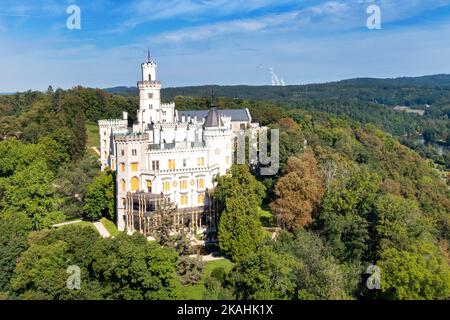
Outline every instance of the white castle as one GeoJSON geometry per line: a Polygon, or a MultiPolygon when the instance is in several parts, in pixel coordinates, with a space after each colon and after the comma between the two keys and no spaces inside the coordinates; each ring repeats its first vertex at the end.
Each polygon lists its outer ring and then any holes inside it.
{"type": "Polygon", "coordinates": [[[137,122],[129,127],[127,113],[123,112],[123,119],[99,120],[102,171],[108,167],[116,172],[116,198],[117,228],[129,232],[139,231],[150,237],[159,221],[158,208],[165,199],[176,205],[177,212],[174,218],[174,231],[187,227],[194,232],[205,232],[213,234],[217,225],[217,203],[211,196],[211,192],[215,186],[214,178],[218,175],[225,175],[233,162],[236,133],[240,130],[259,131],[259,125],[253,122],[248,109],[233,109],[217,110],[212,100],[210,110],[184,111],[176,111],[174,103],[162,103],[160,98],[161,84],[157,79],[157,64],[149,57],[142,65],[142,79],[137,83],[140,94],[140,107],[137,113],[137,122]]]}

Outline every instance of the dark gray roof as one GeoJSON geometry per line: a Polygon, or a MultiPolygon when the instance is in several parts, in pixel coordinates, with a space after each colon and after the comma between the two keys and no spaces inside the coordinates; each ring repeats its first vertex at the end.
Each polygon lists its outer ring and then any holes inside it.
{"type": "Polygon", "coordinates": [[[224,125],[220,115],[219,114],[215,106],[209,109],[209,110],[205,120],[204,127],[221,127],[224,125]]]}
{"type": "MultiPolygon", "coordinates": [[[[221,116],[230,117],[231,117],[231,121],[250,121],[249,117],[247,113],[246,109],[218,109],[217,111],[221,116]]],[[[190,111],[177,111],[178,113],[178,119],[180,122],[183,115],[187,119],[188,115],[192,118],[197,117],[197,120],[200,121],[207,116],[209,110],[194,110],[190,111]]]]}

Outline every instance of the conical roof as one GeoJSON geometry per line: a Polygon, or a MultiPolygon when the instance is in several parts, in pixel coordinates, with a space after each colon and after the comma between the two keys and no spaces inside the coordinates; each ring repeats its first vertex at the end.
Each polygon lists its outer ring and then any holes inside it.
{"type": "Polygon", "coordinates": [[[223,122],[220,115],[215,106],[212,106],[209,110],[205,120],[204,127],[220,127],[224,126],[223,122]]]}

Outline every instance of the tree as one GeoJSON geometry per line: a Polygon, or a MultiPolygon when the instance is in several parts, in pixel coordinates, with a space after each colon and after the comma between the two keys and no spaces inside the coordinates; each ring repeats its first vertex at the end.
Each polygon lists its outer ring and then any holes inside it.
{"type": "Polygon", "coordinates": [[[57,198],[61,200],[60,209],[67,217],[81,217],[83,213],[84,200],[86,196],[87,189],[97,175],[100,167],[97,159],[91,156],[87,155],[80,160],[63,165],[59,168],[55,182],[57,198]]]}
{"type": "Polygon", "coordinates": [[[45,162],[41,160],[33,163],[23,170],[17,171],[9,177],[4,179],[0,179],[0,188],[2,195],[0,198],[0,215],[8,214],[12,214],[16,212],[25,212],[31,220],[34,231],[50,227],[53,224],[62,220],[63,214],[58,211],[58,200],[54,198],[54,188],[52,184],[53,174],[49,171],[45,162]]]}
{"type": "Polygon", "coordinates": [[[410,250],[416,244],[431,239],[432,226],[428,218],[424,216],[416,202],[396,196],[390,195],[386,195],[378,198],[375,204],[377,219],[376,229],[381,248],[395,248],[401,250],[410,250]]]}
{"type": "Polygon", "coordinates": [[[177,264],[177,273],[180,279],[181,284],[185,286],[197,283],[200,280],[203,268],[203,262],[198,258],[192,258],[188,256],[183,256],[178,259],[177,264]]]}
{"type": "Polygon", "coordinates": [[[279,179],[275,187],[276,200],[272,202],[270,206],[277,217],[279,225],[290,230],[303,227],[312,222],[312,214],[320,204],[324,192],[322,180],[318,173],[317,162],[312,151],[308,150],[300,157],[292,157],[287,161],[286,174],[279,179]]]}
{"type": "Polygon", "coordinates": [[[279,254],[275,253],[269,246],[261,246],[258,250],[248,254],[249,255],[241,259],[230,273],[230,281],[234,288],[237,299],[245,300],[249,299],[256,300],[271,300],[292,299],[295,295],[295,285],[294,276],[297,263],[289,255],[279,254]]]}
{"type": "Polygon", "coordinates": [[[113,174],[110,170],[99,174],[88,187],[84,201],[83,213],[85,218],[91,220],[97,220],[101,218],[101,217],[105,217],[113,221],[115,216],[114,203],[114,187],[113,174]]]}
{"type": "Polygon", "coordinates": [[[377,264],[381,270],[381,288],[385,298],[394,299],[419,300],[446,299],[450,299],[450,271],[447,262],[439,253],[434,245],[428,242],[426,242],[415,247],[413,251],[407,251],[390,248],[384,250],[381,255],[381,259],[377,264]]]}
{"type": "Polygon", "coordinates": [[[46,159],[49,169],[56,173],[59,167],[64,164],[68,163],[70,161],[70,157],[69,150],[63,145],[59,143],[53,139],[49,136],[43,136],[39,141],[39,145],[42,149],[46,159]]]}
{"type": "Polygon", "coordinates": [[[50,299],[54,300],[93,299],[174,299],[180,297],[180,284],[176,271],[177,253],[172,249],[164,248],[155,243],[148,242],[142,234],[136,233],[132,236],[122,234],[115,238],[102,239],[95,230],[87,226],[71,225],[55,230],[48,230],[31,233],[28,239],[29,247],[21,256],[16,266],[11,285],[14,293],[21,299],[50,299]],[[80,268],[81,283],[80,290],[70,290],[67,286],[67,280],[70,275],[67,271],[68,266],[76,266],[80,268]]]}
{"type": "Polygon", "coordinates": [[[180,296],[180,283],[176,271],[176,262],[178,257],[174,249],[162,247],[158,244],[154,242],[148,242],[144,235],[135,232],[132,236],[122,234],[113,239],[108,239],[98,242],[93,254],[93,271],[97,278],[105,285],[109,287],[107,297],[111,299],[153,300],[157,299],[160,300],[175,299],[180,296]]]}
{"type": "Polygon", "coordinates": [[[343,261],[357,261],[370,255],[369,247],[373,247],[369,241],[371,228],[374,228],[375,223],[374,212],[374,205],[378,190],[379,180],[378,176],[363,169],[355,169],[349,175],[334,179],[333,183],[328,189],[322,203],[321,211],[315,222],[315,228],[319,229],[333,249],[334,255],[343,261]]]}
{"type": "Polygon", "coordinates": [[[234,262],[254,251],[262,239],[262,235],[261,224],[259,218],[259,208],[264,190],[263,185],[254,178],[250,173],[247,166],[233,166],[231,172],[232,176],[219,177],[217,186],[214,194],[220,200],[223,209],[220,216],[218,231],[219,244],[222,252],[229,255],[234,262]]]}
{"type": "Polygon", "coordinates": [[[31,229],[31,222],[25,213],[19,212],[2,216],[0,219],[0,292],[10,292],[10,280],[13,275],[17,260],[22,252],[26,250],[28,246],[27,240],[27,236],[31,229]]]}
{"type": "Polygon", "coordinates": [[[155,234],[156,238],[160,245],[165,246],[170,246],[172,237],[171,235],[173,230],[174,224],[174,217],[177,211],[176,205],[167,198],[164,198],[162,202],[161,201],[156,209],[155,214],[157,217],[158,221],[157,225],[155,229],[155,234]]]}
{"type": "Polygon", "coordinates": [[[319,236],[309,231],[298,229],[293,234],[286,231],[281,232],[277,237],[277,241],[273,243],[274,251],[280,254],[287,254],[293,257],[298,263],[294,273],[297,296],[298,299],[330,299],[334,300],[351,299],[358,283],[360,270],[355,266],[340,264],[333,256],[330,249],[322,240],[319,236]]]}
{"type": "Polygon", "coordinates": [[[72,93],[69,93],[64,95],[60,102],[60,107],[61,111],[60,116],[62,120],[70,130],[71,134],[71,139],[70,152],[73,159],[80,159],[84,153],[86,145],[87,139],[87,135],[85,123],[85,116],[83,108],[83,102],[81,98],[72,93]]]}

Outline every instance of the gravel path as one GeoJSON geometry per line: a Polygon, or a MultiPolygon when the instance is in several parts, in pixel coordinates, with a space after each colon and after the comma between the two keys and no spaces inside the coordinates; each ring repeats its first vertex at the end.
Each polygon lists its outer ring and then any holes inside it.
{"type": "Polygon", "coordinates": [[[103,238],[107,238],[111,236],[107,229],[104,226],[101,222],[93,222],[94,225],[99,233],[103,238]]]}

